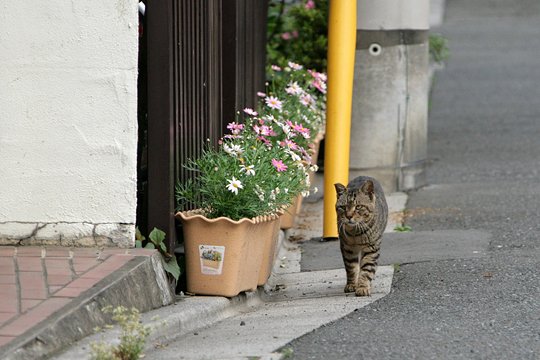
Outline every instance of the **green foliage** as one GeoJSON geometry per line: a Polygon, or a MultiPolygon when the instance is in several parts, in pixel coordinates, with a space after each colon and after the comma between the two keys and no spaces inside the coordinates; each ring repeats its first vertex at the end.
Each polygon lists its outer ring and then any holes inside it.
{"type": "Polygon", "coordinates": [[[306,68],[324,72],[327,64],[327,36],[328,14],[328,0],[296,0],[291,2],[283,0],[270,0],[268,20],[268,36],[267,49],[268,63],[273,64],[284,63],[288,60],[303,64],[306,68]]]}
{"type": "Polygon", "coordinates": [[[157,249],[162,256],[162,264],[165,271],[170,274],[177,282],[182,271],[179,266],[175,255],[168,252],[166,245],[164,241],[166,237],[166,233],[159,229],[155,228],[151,231],[147,239],[142,235],[138,228],[136,230],[136,236],[135,247],[138,248],[153,249],[157,249]]]}
{"type": "Polygon", "coordinates": [[[292,358],[293,354],[294,354],[294,350],[292,348],[288,347],[286,348],[281,349],[282,359],[287,359],[292,358]]]}
{"type": "MultiPolygon", "coordinates": [[[[197,174],[198,182],[190,181],[183,183],[178,183],[176,189],[177,202],[181,205],[188,203],[196,203],[198,208],[205,210],[205,216],[212,218],[223,216],[236,220],[275,213],[283,207],[289,204],[294,196],[305,188],[305,176],[302,172],[289,171],[280,174],[272,165],[272,159],[281,159],[282,153],[278,147],[268,148],[261,142],[251,141],[243,142],[238,139],[232,141],[225,140],[224,144],[230,147],[237,145],[242,147],[245,151],[239,156],[228,153],[221,148],[217,149],[206,149],[199,158],[189,161],[185,167],[197,174]],[[242,187],[237,189],[236,193],[230,190],[228,184],[233,180],[238,181],[242,187]],[[242,166],[253,166],[254,175],[241,171],[242,166]]],[[[286,166],[291,167],[290,161],[285,160],[286,166]]]]}
{"type": "Polygon", "coordinates": [[[143,325],[140,321],[140,314],[138,310],[134,308],[130,309],[120,306],[113,309],[110,305],[101,310],[105,313],[112,313],[112,319],[120,328],[121,332],[119,344],[115,345],[108,344],[101,342],[99,343],[95,342],[91,344],[91,359],[96,360],[138,360],[142,355],[146,339],[150,333],[150,328],[143,325]]]}
{"type": "Polygon", "coordinates": [[[309,171],[317,171],[312,160],[314,139],[324,127],[326,78],[324,74],[313,71],[306,71],[301,65],[289,62],[284,68],[274,66],[270,68],[271,82],[267,89],[267,94],[259,93],[260,99],[257,109],[244,109],[243,119],[239,116],[238,122],[229,123],[227,127],[230,131],[220,142],[217,148],[208,146],[198,158],[188,160],[184,167],[194,175],[194,179],[176,185],[176,199],[180,209],[194,207],[201,209],[207,218],[227,217],[234,220],[278,213],[300,194],[306,195],[309,188],[309,171]]]}
{"type": "Polygon", "coordinates": [[[410,226],[403,224],[404,225],[399,225],[394,228],[394,231],[399,232],[408,232],[412,231],[412,228],[410,226]]]}
{"type": "Polygon", "coordinates": [[[430,34],[429,39],[429,52],[431,57],[433,61],[440,64],[441,63],[448,59],[450,52],[449,54],[448,42],[446,38],[439,34],[430,34]]]}

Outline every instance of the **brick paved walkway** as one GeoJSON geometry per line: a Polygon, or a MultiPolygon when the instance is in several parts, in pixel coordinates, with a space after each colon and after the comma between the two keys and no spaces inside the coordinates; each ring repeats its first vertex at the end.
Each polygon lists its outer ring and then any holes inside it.
{"type": "Polygon", "coordinates": [[[46,247],[20,247],[2,246],[0,250],[0,347],[27,331],[66,305],[75,298],[124,265],[135,256],[149,256],[155,251],[140,249],[107,249],[103,250],[93,249],[46,247]]]}

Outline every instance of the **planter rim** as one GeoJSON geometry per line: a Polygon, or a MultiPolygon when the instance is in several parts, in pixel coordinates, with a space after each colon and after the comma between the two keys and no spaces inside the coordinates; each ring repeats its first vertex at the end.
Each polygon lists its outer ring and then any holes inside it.
{"type": "Polygon", "coordinates": [[[194,209],[196,210],[181,211],[176,213],[176,217],[184,221],[197,218],[209,223],[214,223],[223,221],[228,222],[232,224],[241,224],[247,222],[253,224],[274,220],[278,218],[281,214],[281,212],[276,214],[270,215],[263,215],[252,218],[243,218],[237,221],[231,219],[227,217],[221,217],[210,219],[202,214],[202,209],[194,209]]]}

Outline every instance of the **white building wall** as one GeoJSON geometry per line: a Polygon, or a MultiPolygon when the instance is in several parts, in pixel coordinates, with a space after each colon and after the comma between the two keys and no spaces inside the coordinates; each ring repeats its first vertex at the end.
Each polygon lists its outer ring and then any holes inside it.
{"type": "Polygon", "coordinates": [[[0,8],[0,244],[39,244],[132,246],[136,209],[137,87],[138,27],[137,0],[44,0],[1,1],[0,8]]]}

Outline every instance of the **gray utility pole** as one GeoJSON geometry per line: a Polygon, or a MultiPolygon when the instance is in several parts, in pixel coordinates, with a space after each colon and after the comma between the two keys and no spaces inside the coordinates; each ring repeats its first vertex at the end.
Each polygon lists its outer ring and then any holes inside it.
{"type": "Polygon", "coordinates": [[[375,177],[380,181],[386,192],[402,191],[417,188],[425,184],[425,164],[427,156],[427,133],[429,78],[429,0],[358,0],[357,39],[351,135],[350,174],[351,179],[361,174],[375,177]]]}

